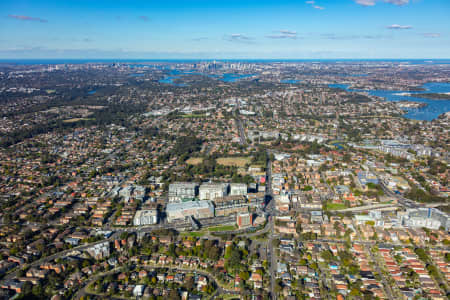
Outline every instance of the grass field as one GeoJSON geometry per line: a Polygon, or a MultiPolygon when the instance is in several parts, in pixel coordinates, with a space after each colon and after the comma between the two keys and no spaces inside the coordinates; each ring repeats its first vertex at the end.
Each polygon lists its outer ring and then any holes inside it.
{"type": "Polygon", "coordinates": [[[63,123],[74,123],[80,121],[82,121],[85,120],[83,121],[92,120],[94,119],[84,118],[72,118],[74,119],[69,119],[63,120],[63,123]]]}
{"type": "Polygon", "coordinates": [[[244,167],[247,164],[251,162],[251,157],[223,157],[217,159],[217,163],[221,165],[228,166],[244,167]]]}
{"type": "Polygon", "coordinates": [[[207,117],[207,114],[184,114],[180,116],[183,118],[202,118],[207,117]]]}
{"type": "Polygon", "coordinates": [[[196,231],[192,232],[183,232],[179,234],[183,237],[185,236],[194,237],[201,237],[205,235],[205,232],[201,231],[196,231]]]}
{"type": "Polygon", "coordinates": [[[187,160],[186,161],[187,164],[193,165],[197,165],[202,163],[203,162],[203,158],[196,157],[192,157],[187,160]]]}
{"type": "Polygon", "coordinates": [[[327,203],[326,207],[328,211],[329,210],[338,210],[348,208],[344,205],[346,204],[338,203],[327,203]]]}
{"type": "Polygon", "coordinates": [[[217,226],[208,228],[209,231],[212,232],[229,231],[237,229],[235,225],[223,225],[221,226],[217,226]]]}

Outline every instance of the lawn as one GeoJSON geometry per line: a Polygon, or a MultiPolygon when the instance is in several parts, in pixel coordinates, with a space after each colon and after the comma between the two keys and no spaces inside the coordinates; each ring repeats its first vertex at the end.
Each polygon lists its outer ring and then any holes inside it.
{"type": "Polygon", "coordinates": [[[203,158],[197,157],[192,157],[187,160],[186,161],[187,164],[192,165],[197,165],[202,163],[203,162],[203,158]]]}
{"type": "Polygon", "coordinates": [[[195,231],[191,232],[183,232],[179,234],[183,237],[187,236],[192,237],[201,237],[205,235],[205,232],[201,231],[195,231]]]}
{"type": "Polygon", "coordinates": [[[207,114],[184,114],[180,116],[183,118],[202,118],[207,117],[207,114]]]}
{"type": "Polygon", "coordinates": [[[71,118],[73,119],[69,119],[63,120],[63,123],[73,123],[81,121],[94,120],[91,118],[71,118]]]}
{"type": "Polygon", "coordinates": [[[329,210],[338,210],[348,208],[344,205],[346,204],[338,203],[327,203],[326,207],[328,211],[329,210]]]}
{"type": "Polygon", "coordinates": [[[239,300],[240,298],[235,295],[229,294],[225,294],[223,295],[222,295],[224,300],[239,300]]]}
{"type": "Polygon", "coordinates": [[[221,165],[228,166],[244,167],[247,164],[251,162],[251,157],[223,157],[217,159],[217,163],[221,165]]]}
{"type": "Polygon", "coordinates": [[[209,231],[212,232],[229,231],[236,230],[236,226],[234,225],[223,225],[221,226],[217,226],[208,228],[209,231]]]}

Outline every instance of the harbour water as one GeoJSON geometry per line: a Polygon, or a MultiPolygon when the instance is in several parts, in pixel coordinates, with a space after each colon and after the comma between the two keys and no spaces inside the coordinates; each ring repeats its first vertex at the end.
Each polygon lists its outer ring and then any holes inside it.
{"type": "Polygon", "coordinates": [[[164,78],[159,80],[160,83],[171,84],[171,85],[180,86],[186,86],[186,84],[178,84],[174,83],[174,79],[180,78],[181,75],[189,74],[190,75],[199,75],[206,76],[212,78],[217,78],[222,81],[225,82],[236,82],[240,80],[240,79],[249,78],[257,75],[255,74],[246,74],[228,73],[224,73],[220,75],[218,74],[208,74],[197,72],[192,71],[188,71],[170,70],[170,75],[165,76],[164,78]]]}
{"type": "Polygon", "coordinates": [[[303,80],[289,79],[284,79],[279,81],[281,82],[279,83],[291,84],[295,84],[300,82],[303,80]]]}
{"type": "Polygon", "coordinates": [[[355,90],[349,89],[349,85],[345,84],[330,84],[329,87],[340,88],[349,91],[362,92],[366,92],[371,95],[385,98],[388,101],[392,101],[396,102],[401,101],[408,101],[426,103],[427,106],[419,108],[405,108],[408,112],[403,116],[406,118],[418,120],[425,120],[430,121],[436,118],[440,115],[449,111],[450,111],[450,100],[436,100],[418,97],[414,97],[414,95],[426,93],[450,93],[450,83],[430,83],[423,84],[424,91],[406,91],[376,90],[355,90]]]}

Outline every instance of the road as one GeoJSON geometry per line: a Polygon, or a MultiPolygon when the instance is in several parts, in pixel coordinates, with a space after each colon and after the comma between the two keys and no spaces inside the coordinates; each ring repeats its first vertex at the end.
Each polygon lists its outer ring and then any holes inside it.
{"type": "MultiPolygon", "coordinates": [[[[95,245],[108,241],[112,241],[119,238],[121,233],[125,232],[130,233],[140,233],[151,232],[156,229],[183,229],[191,227],[190,223],[180,223],[172,224],[159,224],[139,227],[117,228],[113,227],[109,227],[97,228],[97,229],[114,231],[113,235],[106,239],[92,243],[80,245],[67,250],[62,251],[49,256],[44,257],[30,263],[18,266],[5,275],[1,281],[9,280],[13,279],[18,278],[18,274],[19,270],[25,267],[36,267],[43,263],[62,257],[69,253],[73,251],[82,251],[95,245]]],[[[209,226],[220,225],[232,222],[235,223],[235,217],[231,216],[229,217],[217,217],[208,219],[204,219],[200,220],[201,226],[209,226]]],[[[88,229],[94,229],[93,227],[88,229]]]]}
{"type": "Polygon", "coordinates": [[[267,257],[270,262],[269,275],[270,273],[270,294],[272,298],[273,299],[277,299],[277,296],[275,290],[275,284],[276,274],[277,264],[276,253],[274,250],[273,242],[274,240],[274,222],[272,217],[271,216],[270,225],[270,231],[269,238],[267,242],[268,244],[266,248],[268,251],[267,257]]]}
{"type": "Polygon", "coordinates": [[[274,230],[274,223],[275,201],[273,197],[272,190],[272,162],[268,159],[266,170],[266,193],[265,197],[266,199],[266,203],[265,212],[269,214],[268,226],[269,230],[269,239],[268,237],[266,248],[268,252],[267,254],[267,258],[270,263],[269,271],[270,277],[270,291],[271,299],[278,299],[275,290],[276,272],[277,266],[277,261],[276,252],[274,249],[273,242],[276,237],[274,230]]]}
{"type": "MultiPolygon", "coordinates": [[[[397,199],[398,203],[402,205],[407,208],[418,208],[423,206],[412,200],[406,198],[400,195],[395,193],[386,187],[382,180],[380,179],[379,181],[383,191],[387,196],[397,199]]],[[[382,178],[380,174],[374,170],[372,170],[376,175],[378,178],[382,178]]]]}
{"type": "Polygon", "coordinates": [[[341,212],[339,213],[350,212],[355,212],[362,211],[386,209],[391,208],[398,208],[399,205],[394,203],[392,204],[375,204],[362,206],[349,208],[337,210],[334,211],[337,212],[341,212]]]}
{"type": "MultiPolygon", "coordinates": [[[[384,275],[379,267],[379,265],[378,261],[374,256],[370,248],[367,244],[364,244],[364,248],[367,254],[368,252],[369,254],[377,272],[380,276],[382,278],[382,282],[384,289],[385,293],[388,297],[390,300],[394,300],[395,298],[393,295],[390,284],[387,282],[384,275]]],[[[353,221],[353,225],[356,230],[357,236],[360,243],[363,243],[359,230],[355,223],[353,221]]]]}
{"type": "Polygon", "coordinates": [[[328,286],[327,274],[320,266],[320,264],[318,264],[319,271],[319,275],[322,283],[322,288],[321,293],[323,292],[325,295],[322,296],[326,296],[327,299],[331,300],[331,297],[328,291],[331,289],[328,286]]]}
{"type": "Polygon", "coordinates": [[[68,254],[69,253],[75,251],[82,251],[93,246],[97,244],[100,244],[107,241],[111,241],[116,237],[112,236],[108,239],[106,239],[96,242],[87,244],[74,247],[70,249],[59,252],[49,256],[44,257],[32,262],[29,264],[25,264],[15,268],[17,268],[17,270],[9,273],[3,277],[2,281],[6,280],[10,280],[16,278],[18,278],[18,274],[19,270],[25,267],[36,267],[43,263],[56,259],[68,254]]]}
{"type": "Polygon", "coordinates": [[[236,125],[239,135],[240,143],[241,145],[245,145],[246,144],[246,140],[245,133],[244,129],[242,125],[242,120],[241,120],[239,115],[240,107],[240,101],[238,100],[236,100],[236,104],[237,108],[235,111],[235,119],[236,125]]]}
{"type": "MultiPolygon", "coordinates": [[[[304,242],[319,243],[345,243],[345,240],[341,239],[328,239],[318,238],[320,239],[311,240],[307,240],[304,242]]],[[[378,243],[384,245],[388,247],[404,247],[410,245],[410,244],[395,243],[391,243],[385,242],[387,243],[378,243]]],[[[377,243],[376,241],[366,241],[360,240],[362,241],[357,241],[355,242],[362,245],[371,246],[369,247],[376,245],[377,243]]],[[[444,247],[434,246],[428,245],[427,247],[431,249],[442,251],[450,251],[450,247],[444,247]]]]}

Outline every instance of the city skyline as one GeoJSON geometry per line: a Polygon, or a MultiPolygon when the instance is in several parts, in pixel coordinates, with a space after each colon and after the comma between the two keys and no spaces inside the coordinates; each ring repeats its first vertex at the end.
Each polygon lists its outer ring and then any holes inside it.
{"type": "Polygon", "coordinates": [[[204,1],[175,1],[168,3],[145,1],[67,1],[63,3],[55,1],[21,1],[4,1],[0,6],[2,13],[0,20],[0,59],[49,58],[190,59],[328,59],[353,58],[357,59],[404,58],[447,58],[450,51],[450,21],[446,17],[450,11],[450,2],[443,0],[355,0],[333,1],[325,0],[301,1],[232,1],[211,3],[204,1]]]}

